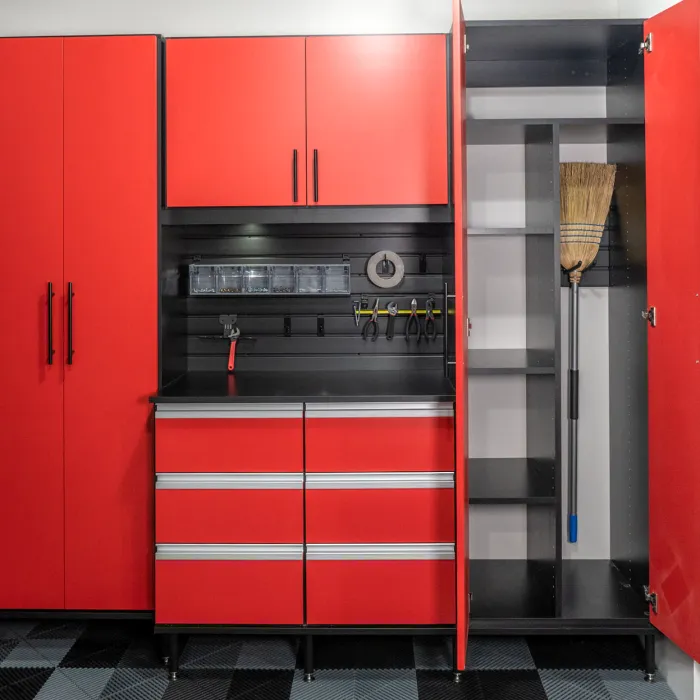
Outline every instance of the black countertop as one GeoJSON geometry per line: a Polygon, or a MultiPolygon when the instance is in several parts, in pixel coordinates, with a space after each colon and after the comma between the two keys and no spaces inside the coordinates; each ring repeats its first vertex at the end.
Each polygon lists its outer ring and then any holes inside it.
{"type": "Polygon", "coordinates": [[[172,403],[264,402],[384,401],[453,401],[455,393],[453,385],[441,372],[431,371],[420,372],[392,371],[322,371],[314,372],[302,371],[290,372],[271,371],[267,372],[239,372],[234,375],[199,372],[188,373],[162,390],[150,400],[155,404],[172,403]]]}

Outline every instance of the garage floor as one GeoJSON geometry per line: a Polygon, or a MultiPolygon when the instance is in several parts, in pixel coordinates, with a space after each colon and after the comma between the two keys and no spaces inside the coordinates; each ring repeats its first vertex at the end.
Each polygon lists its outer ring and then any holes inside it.
{"type": "Polygon", "coordinates": [[[4,700],[253,700],[445,700],[464,698],[475,700],[672,700],[676,698],[663,680],[652,684],[643,682],[641,645],[629,638],[475,638],[469,641],[469,671],[462,686],[451,683],[451,645],[441,638],[380,637],[327,637],[316,640],[316,681],[303,683],[297,638],[190,636],[181,659],[181,678],[170,683],[156,653],[150,623],[120,623],[106,622],[79,624],[16,622],[0,622],[0,698],[4,700]]]}

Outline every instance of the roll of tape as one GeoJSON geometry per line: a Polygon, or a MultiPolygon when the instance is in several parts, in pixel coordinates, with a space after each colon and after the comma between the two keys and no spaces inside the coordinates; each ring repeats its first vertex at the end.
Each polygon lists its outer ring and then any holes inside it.
{"type": "Polygon", "coordinates": [[[405,267],[403,261],[400,256],[392,251],[380,251],[371,256],[367,264],[367,274],[370,280],[375,286],[386,289],[392,288],[398,286],[404,278],[405,272],[405,267]],[[384,260],[391,262],[394,266],[394,274],[389,278],[381,277],[377,272],[377,265],[384,260]]]}

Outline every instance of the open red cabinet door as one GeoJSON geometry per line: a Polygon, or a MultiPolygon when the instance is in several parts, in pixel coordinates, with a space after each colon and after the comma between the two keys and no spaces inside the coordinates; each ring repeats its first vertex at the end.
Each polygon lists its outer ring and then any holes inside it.
{"type": "Polygon", "coordinates": [[[455,416],[456,454],[455,502],[456,508],[456,590],[457,634],[455,651],[456,671],[463,671],[466,667],[469,612],[468,553],[468,435],[467,350],[468,330],[466,277],[467,273],[466,168],[466,40],[464,17],[460,0],[453,0],[453,20],[451,42],[452,75],[453,173],[455,280],[455,369],[456,401],[455,416]]]}
{"type": "Polygon", "coordinates": [[[645,55],[645,93],[646,97],[648,305],[655,310],[648,329],[649,416],[650,592],[657,595],[656,613],[650,612],[652,623],[695,660],[700,661],[700,474],[698,467],[700,448],[700,276],[696,268],[700,253],[700,0],[686,0],[646,22],[645,33],[651,40],[651,51],[645,55]]]}

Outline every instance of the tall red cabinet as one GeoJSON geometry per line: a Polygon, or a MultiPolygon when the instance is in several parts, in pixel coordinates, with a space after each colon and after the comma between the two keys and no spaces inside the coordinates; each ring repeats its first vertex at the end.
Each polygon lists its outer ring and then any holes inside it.
{"type": "Polygon", "coordinates": [[[144,610],[152,607],[152,430],[148,398],[157,386],[158,39],[152,36],[0,39],[0,59],[12,69],[0,75],[1,101],[12,109],[0,109],[0,193],[3,215],[0,221],[0,238],[13,263],[0,283],[6,303],[0,309],[1,324],[11,341],[3,344],[0,490],[3,494],[0,528],[13,534],[4,547],[3,567],[13,573],[0,579],[0,609],[144,610]]]}

